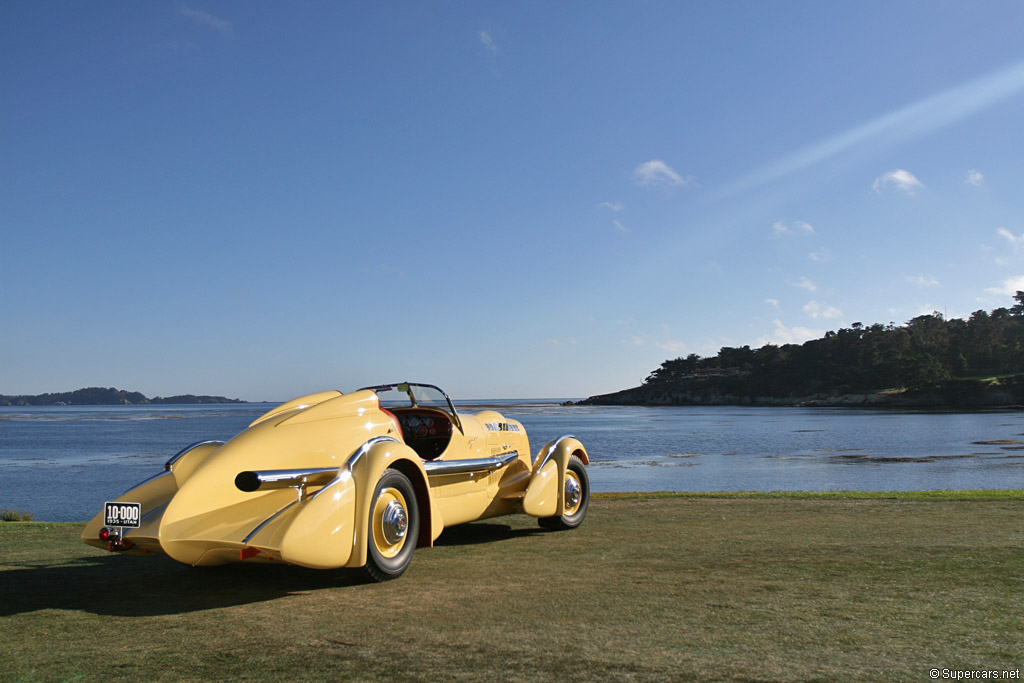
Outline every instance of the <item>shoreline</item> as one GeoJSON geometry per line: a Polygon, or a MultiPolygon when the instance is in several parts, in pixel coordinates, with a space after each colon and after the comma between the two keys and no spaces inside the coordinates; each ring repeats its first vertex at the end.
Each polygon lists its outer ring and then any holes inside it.
{"type": "Polygon", "coordinates": [[[935,389],[929,390],[891,392],[887,391],[840,394],[816,394],[801,396],[768,396],[723,392],[717,387],[683,381],[653,385],[644,385],[605,394],[594,395],[577,402],[567,402],[562,405],[593,406],[713,406],[862,408],[885,410],[914,409],[953,411],[1024,410],[1019,394],[997,387],[962,394],[935,389]]]}

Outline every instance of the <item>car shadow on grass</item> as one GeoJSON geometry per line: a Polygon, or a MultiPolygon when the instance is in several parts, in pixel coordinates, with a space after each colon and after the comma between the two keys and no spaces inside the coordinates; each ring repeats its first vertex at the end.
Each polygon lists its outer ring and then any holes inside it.
{"type": "Polygon", "coordinates": [[[523,528],[516,528],[510,525],[498,523],[484,523],[476,522],[447,528],[434,542],[434,547],[455,546],[463,546],[490,543],[551,533],[539,527],[523,528]]]}
{"type": "Polygon", "coordinates": [[[0,580],[4,587],[4,598],[0,603],[0,617],[46,609],[77,610],[98,614],[120,616],[149,616],[186,613],[268,601],[312,590],[356,586],[367,583],[357,570],[314,570],[288,565],[235,564],[218,567],[192,567],[178,563],[166,557],[83,556],[61,562],[22,565],[0,572],[0,580]]]}

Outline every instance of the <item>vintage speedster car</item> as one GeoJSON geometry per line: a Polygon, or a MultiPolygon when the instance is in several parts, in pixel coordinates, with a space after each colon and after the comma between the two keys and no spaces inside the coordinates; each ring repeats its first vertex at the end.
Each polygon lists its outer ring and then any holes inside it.
{"type": "Polygon", "coordinates": [[[446,394],[433,385],[402,383],[370,387],[347,395],[334,390],[305,396],[273,408],[228,442],[206,441],[187,447],[165,463],[165,470],[112,501],[86,526],[82,538],[86,544],[126,554],[163,553],[190,565],[216,565],[236,561],[276,560],[312,568],[363,568],[372,580],[385,581],[403,574],[416,547],[431,546],[446,527],[511,513],[527,513],[548,529],[573,529],[582,523],[589,503],[588,455],[581,442],[569,435],[550,442],[532,457],[523,425],[490,410],[470,415],[459,414],[446,394]]]}

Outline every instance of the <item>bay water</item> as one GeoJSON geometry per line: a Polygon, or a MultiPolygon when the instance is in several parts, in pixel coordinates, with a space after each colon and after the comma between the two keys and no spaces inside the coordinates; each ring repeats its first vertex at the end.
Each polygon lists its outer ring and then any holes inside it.
{"type": "MultiPolygon", "coordinates": [[[[957,413],[824,408],[562,406],[557,399],[486,401],[456,403],[460,413],[492,408],[525,424],[534,455],[546,441],[571,433],[584,443],[591,458],[589,473],[593,491],[881,490],[984,489],[1024,488],[1024,411],[957,413]]],[[[0,407],[0,507],[31,513],[40,521],[83,521],[133,485],[162,470],[164,462],[181,448],[204,439],[227,440],[275,404],[240,404],[169,406],[0,407]]]]}

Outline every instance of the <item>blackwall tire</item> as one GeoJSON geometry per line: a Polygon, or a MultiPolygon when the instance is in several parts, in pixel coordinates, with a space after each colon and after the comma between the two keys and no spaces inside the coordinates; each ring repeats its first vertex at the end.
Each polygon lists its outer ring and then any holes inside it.
{"type": "Polygon", "coordinates": [[[561,515],[544,518],[539,518],[538,522],[541,527],[551,530],[568,530],[576,528],[582,523],[588,509],[590,488],[589,481],[585,466],[579,456],[573,455],[569,461],[566,476],[564,498],[565,503],[561,515]]]}
{"type": "Polygon", "coordinates": [[[364,569],[369,578],[378,583],[400,577],[411,561],[417,542],[420,520],[415,490],[408,478],[397,470],[387,469],[378,481],[371,499],[367,538],[368,549],[367,562],[364,569]]]}

